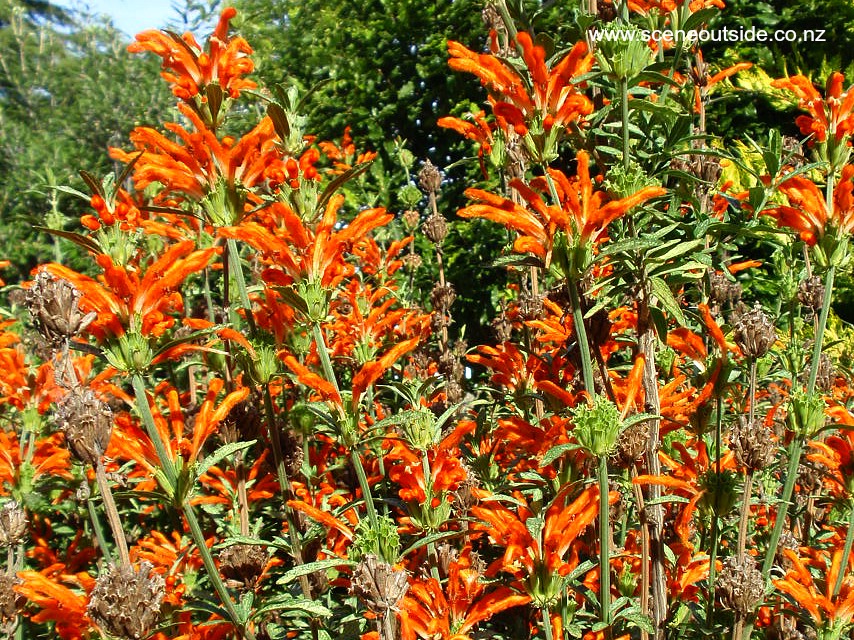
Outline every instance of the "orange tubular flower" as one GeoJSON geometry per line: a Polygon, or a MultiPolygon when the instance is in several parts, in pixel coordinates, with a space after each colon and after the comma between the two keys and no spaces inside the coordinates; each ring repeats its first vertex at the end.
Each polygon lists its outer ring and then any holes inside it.
{"type": "Polygon", "coordinates": [[[455,70],[473,73],[491,91],[496,93],[493,106],[495,114],[513,125],[518,134],[524,135],[535,117],[540,119],[544,129],[548,130],[555,126],[563,126],[591,113],[593,109],[592,101],[577,91],[571,80],[590,71],[594,60],[583,41],[578,42],[564,58],[549,70],[545,60],[545,50],[540,46],[534,45],[530,34],[520,31],[516,38],[530,77],[524,79],[511,67],[493,55],[475,53],[457,42],[449,41],[448,48],[450,56],[449,66],[455,70]],[[527,90],[528,85],[532,88],[532,94],[527,90]]]}
{"type": "Polygon", "coordinates": [[[224,9],[204,52],[192,34],[186,33],[181,37],[162,31],[152,30],[144,31],[136,36],[137,42],[130,44],[127,51],[134,53],[150,51],[164,59],[162,77],[171,84],[173,94],[183,100],[190,100],[210,84],[216,83],[232,98],[236,98],[242,89],[253,89],[258,85],[242,77],[254,71],[254,65],[249,56],[253,50],[242,37],[228,37],[229,22],[238,13],[233,7],[224,9]]]}
{"type": "Polygon", "coordinates": [[[488,591],[471,561],[471,547],[467,544],[456,561],[451,562],[448,572],[448,580],[444,588],[434,578],[414,580],[400,605],[401,640],[471,640],[470,632],[475,625],[505,610],[526,604],[532,600],[528,594],[520,594],[505,586],[488,591]]]}
{"type": "Polygon", "coordinates": [[[204,268],[217,250],[213,248],[195,251],[193,241],[185,241],[173,245],[141,274],[139,269],[128,266],[114,264],[108,255],[103,254],[96,256],[96,261],[104,271],[102,278],[104,284],[58,264],[49,264],[45,267],[49,273],[70,282],[83,293],[79,303],[81,310],[97,313],[97,318],[89,326],[89,330],[100,339],[123,336],[127,332],[136,332],[143,336],[158,337],[174,325],[175,319],[166,314],[179,312],[183,307],[182,297],[178,290],[183,281],[191,274],[204,268]]]}
{"type": "Polygon", "coordinates": [[[828,77],[825,100],[809,79],[801,75],[776,80],[771,83],[773,87],[787,90],[793,92],[799,100],[799,107],[810,114],[797,117],[796,122],[803,135],[813,135],[815,140],[821,143],[826,141],[829,134],[838,143],[854,132],[854,91],[848,90],[843,91],[844,76],[838,72],[834,72],[828,77]]]}
{"type": "Polygon", "coordinates": [[[531,253],[543,259],[546,265],[550,265],[557,235],[560,231],[567,236],[573,246],[588,252],[590,243],[604,238],[609,224],[646,200],[665,194],[665,190],[659,187],[647,187],[626,198],[607,202],[607,195],[601,191],[594,191],[589,171],[589,155],[581,150],[577,155],[577,175],[571,178],[557,170],[548,169],[559,200],[559,205],[546,205],[542,195],[550,191],[548,180],[538,177],[529,186],[517,179],[510,183],[528,204],[526,208],[506,198],[478,189],[467,189],[466,196],[479,202],[457,212],[463,218],[484,218],[501,223],[520,234],[514,244],[514,250],[520,253],[531,253]]]}
{"type": "Polygon", "coordinates": [[[65,574],[66,566],[60,563],[48,567],[41,572],[29,571],[20,572],[18,576],[23,581],[14,590],[41,609],[29,617],[35,623],[54,622],[56,635],[62,640],[79,640],[88,636],[92,626],[86,614],[88,594],[94,587],[96,581],[87,573],[65,574]]]}
{"type": "MultiPolygon", "coordinates": [[[[685,0],[629,0],[628,5],[630,10],[645,15],[655,10],[663,14],[675,11],[687,1],[685,0]]],[[[689,0],[688,4],[689,10],[693,13],[708,8],[715,7],[722,10],[726,7],[722,0],[689,0]]]]}
{"type": "MultiPolygon", "coordinates": [[[[164,127],[178,137],[178,142],[171,140],[154,129],[146,127],[137,127],[130,136],[135,148],[132,153],[115,148],[110,149],[110,157],[125,163],[133,162],[139,152],[144,152],[134,166],[134,184],[138,192],[155,183],[162,185],[164,194],[179,194],[197,200],[201,200],[224,185],[230,197],[237,199],[237,189],[251,189],[265,179],[265,170],[280,159],[280,154],[275,147],[276,136],[272,122],[268,116],[236,142],[229,138],[220,139],[205,124],[193,109],[182,104],[178,107],[194,127],[192,132],[175,123],[167,123],[164,127]]],[[[229,205],[232,209],[229,215],[214,211],[214,207],[208,207],[209,217],[217,224],[229,224],[242,215],[242,208],[238,203],[218,203],[222,209],[229,205]]]]}
{"type": "Polygon", "coordinates": [[[792,563],[792,567],[784,579],[772,581],[776,588],[791,597],[797,605],[799,611],[806,610],[812,617],[817,629],[825,630],[825,634],[818,634],[823,638],[844,638],[854,619],[854,582],[848,574],[850,567],[843,567],[843,550],[838,549],[801,548],[808,556],[803,559],[790,549],[785,549],[784,553],[792,563]],[[834,596],[833,591],[840,572],[844,572],[846,576],[842,581],[839,593],[834,596]]]}
{"type": "MultiPolygon", "coordinates": [[[[512,574],[516,579],[524,581],[522,587],[539,608],[550,606],[558,595],[561,582],[560,577],[569,574],[579,563],[579,550],[576,538],[597,518],[599,490],[597,486],[591,485],[586,489],[571,503],[564,505],[560,495],[545,512],[545,520],[541,540],[535,539],[525,524],[533,514],[527,506],[520,506],[516,513],[496,502],[483,502],[471,509],[472,514],[484,523],[483,528],[492,540],[505,548],[505,553],[488,568],[487,575],[491,576],[503,571],[512,574]]],[[[609,501],[613,503],[619,498],[618,492],[610,492],[609,501]]]]}
{"type": "Polygon", "coordinates": [[[354,269],[343,260],[344,252],[373,229],[385,225],[394,218],[382,208],[369,209],[361,212],[353,221],[342,227],[338,224],[337,214],[344,201],[344,196],[339,194],[331,198],[319,223],[315,228],[307,224],[289,207],[280,203],[274,203],[269,209],[269,222],[264,225],[249,220],[238,227],[226,227],[219,230],[220,235],[243,241],[261,252],[264,258],[271,261],[278,268],[264,273],[265,279],[273,284],[284,285],[306,281],[330,288],[335,286],[354,269]]]}

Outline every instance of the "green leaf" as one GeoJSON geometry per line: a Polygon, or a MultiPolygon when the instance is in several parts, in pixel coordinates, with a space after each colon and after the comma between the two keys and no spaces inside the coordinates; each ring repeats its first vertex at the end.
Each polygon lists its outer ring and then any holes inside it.
{"type": "Polygon", "coordinates": [[[207,470],[216,465],[221,461],[239,451],[245,450],[255,444],[258,440],[253,440],[246,442],[238,442],[228,443],[220,447],[210,455],[195,463],[193,470],[195,478],[200,478],[207,470]]]}
{"type": "Polygon", "coordinates": [[[430,543],[438,542],[444,540],[462,536],[465,533],[458,531],[447,531],[432,534],[420,538],[414,543],[401,552],[400,557],[403,558],[412,552],[430,543]]]}
{"type": "Polygon", "coordinates": [[[543,467],[550,464],[565,453],[581,448],[581,446],[577,444],[562,444],[552,447],[543,457],[539,465],[543,467]]]}
{"type": "Polygon", "coordinates": [[[100,245],[89,237],[73,232],[33,225],[33,228],[38,231],[66,239],[83,248],[94,253],[98,254],[102,253],[100,245]]]}
{"type": "Polygon", "coordinates": [[[295,598],[289,595],[283,595],[268,600],[265,605],[257,609],[253,615],[253,619],[262,619],[270,613],[287,611],[305,614],[305,616],[310,618],[321,617],[323,618],[332,616],[332,611],[318,602],[302,598],[295,598]]]}
{"type": "Polygon", "coordinates": [[[356,566],[353,561],[335,558],[308,563],[297,566],[284,573],[276,582],[280,585],[286,585],[301,577],[314,573],[316,571],[323,571],[337,567],[350,566],[356,566]]]}
{"type": "Polygon", "coordinates": [[[365,172],[371,165],[371,161],[358,164],[343,173],[336,176],[327,186],[319,198],[317,206],[319,210],[324,208],[327,203],[341,186],[365,172]]]}
{"type": "MultiPolygon", "coordinates": [[[[649,279],[652,292],[658,299],[660,304],[677,322],[681,326],[685,326],[686,322],[679,304],[676,300],[667,284],[661,278],[653,277],[649,279]]],[[[666,331],[660,335],[663,341],[666,337],[666,331]]]]}

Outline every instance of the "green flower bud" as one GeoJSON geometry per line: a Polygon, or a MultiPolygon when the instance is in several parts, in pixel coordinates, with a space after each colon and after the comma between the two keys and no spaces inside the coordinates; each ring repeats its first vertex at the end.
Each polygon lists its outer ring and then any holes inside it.
{"type": "Polygon", "coordinates": [[[373,555],[385,562],[392,565],[398,562],[400,554],[400,540],[396,524],[390,517],[380,515],[377,519],[377,528],[373,529],[368,519],[361,520],[355,528],[353,541],[351,547],[351,559],[357,562],[369,555],[373,555]]]}
{"type": "Polygon", "coordinates": [[[143,373],[150,367],[153,357],[153,353],[148,338],[144,337],[135,331],[130,331],[109,342],[105,350],[104,354],[109,364],[121,372],[132,373],[143,373]]]}
{"type": "Polygon", "coordinates": [[[441,431],[437,425],[436,419],[433,413],[426,409],[407,412],[401,425],[404,437],[408,443],[416,449],[424,451],[439,442],[441,438],[441,431]]]}
{"type": "Polygon", "coordinates": [[[598,47],[595,52],[595,56],[600,68],[609,75],[618,80],[633,78],[643,72],[650,63],[654,54],[648,45],[647,41],[642,38],[640,29],[632,25],[625,25],[614,23],[608,23],[600,28],[600,32],[606,32],[598,43],[598,47]]]}
{"type": "Polygon", "coordinates": [[[247,353],[240,358],[242,367],[254,384],[263,385],[269,383],[279,372],[279,360],[277,355],[277,351],[272,345],[261,345],[255,347],[255,355],[253,356],[247,353]]]}
{"type": "Polygon", "coordinates": [[[322,322],[326,317],[328,313],[328,303],[329,305],[328,291],[321,285],[319,281],[304,281],[299,283],[299,293],[305,304],[307,309],[307,317],[310,322],[322,322]]]}
{"type": "Polygon", "coordinates": [[[804,391],[797,390],[791,394],[787,419],[788,425],[798,437],[812,438],[825,426],[825,403],[822,397],[817,393],[808,394],[804,391]]]}
{"type": "Polygon", "coordinates": [[[704,489],[704,493],[699,503],[701,510],[723,517],[730,513],[738,500],[737,484],[736,475],[731,471],[722,471],[708,470],[699,480],[700,486],[704,489]]]}
{"type": "Polygon", "coordinates": [[[572,410],[573,421],[575,425],[574,433],[580,445],[596,458],[610,455],[615,447],[622,428],[622,422],[619,410],[616,405],[605,396],[599,395],[594,395],[592,405],[581,403],[572,410]]]}

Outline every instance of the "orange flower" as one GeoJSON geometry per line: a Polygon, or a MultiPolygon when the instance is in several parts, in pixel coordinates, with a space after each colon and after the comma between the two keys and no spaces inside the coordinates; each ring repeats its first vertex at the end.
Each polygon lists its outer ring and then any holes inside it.
{"type": "Polygon", "coordinates": [[[458,215],[465,218],[484,218],[501,223],[520,234],[514,244],[514,251],[521,253],[531,253],[544,259],[546,266],[550,265],[558,231],[570,238],[572,246],[587,250],[590,243],[598,241],[606,234],[608,225],[614,220],[624,215],[635,206],[651,198],[663,195],[667,191],[658,187],[647,187],[628,197],[608,202],[605,192],[594,190],[589,171],[589,155],[581,150],[577,155],[577,175],[570,179],[559,170],[548,169],[558,197],[558,204],[546,205],[542,194],[551,191],[546,178],[536,178],[529,186],[520,180],[515,180],[510,184],[528,204],[526,208],[506,198],[478,189],[467,189],[466,196],[480,202],[459,210],[458,215]]]}
{"type": "MultiPolygon", "coordinates": [[[[522,588],[530,595],[538,599],[535,603],[538,607],[548,606],[559,594],[561,583],[560,577],[566,575],[579,564],[579,546],[577,540],[581,533],[597,518],[599,491],[598,486],[592,485],[585,489],[572,503],[565,504],[565,494],[559,494],[545,512],[543,534],[536,539],[525,524],[534,513],[523,503],[514,512],[495,501],[482,503],[471,509],[472,514],[484,523],[482,527],[493,541],[505,549],[504,554],[488,568],[487,575],[494,575],[500,572],[506,572],[523,581],[522,588]]],[[[611,492],[608,500],[613,503],[619,498],[619,492],[611,492]]]]}
{"type": "Polygon", "coordinates": [[[787,198],[791,206],[779,206],[763,212],[776,218],[779,226],[786,226],[798,232],[802,240],[811,246],[815,246],[830,232],[838,237],[849,236],[854,230],[854,165],[846,165],[842,170],[839,182],[835,186],[833,196],[833,209],[829,217],[825,197],[811,180],[801,175],[791,177],[780,184],[780,190],[787,198]]]}
{"type": "Polygon", "coordinates": [[[520,594],[505,586],[489,590],[481,580],[477,570],[472,567],[470,545],[466,545],[458,559],[452,562],[448,570],[448,579],[443,588],[438,581],[432,578],[413,580],[406,595],[400,604],[401,640],[415,640],[419,638],[427,640],[471,640],[469,633],[477,623],[487,620],[493,615],[514,607],[524,605],[532,600],[528,594],[520,594]]]}
{"type": "MultiPolygon", "coordinates": [[[[685,4],[687,0],[628,0],[628,6],[631,11],[637,12],[645,15],[655,10],[663,14],[675,11],[681,6],[685,4]]],[[[689,10],[694,13],[706,8],[715,7],[722,10],[726,7],[722,0],[689,0],[688,3],[689,10]]]]}
{"type": "Polygon", "coordinates": [[[800,549],[807,556],[803,558],[790,549],[782,551],[792,563],[792,567],[783,579],[772,581],[775,587],[792,598],[797,605],[799,611],[806,610],[812,617],[817,627],[821,629],[836,630],[835,634],[820,637],[842,637],[850,626],[854,617],[854,582],[849,575],[850,567],[843,567],[843,549],[824,549],[814,547],[800,549]],[[837,596],[832,594],[840,572],[846,573],[837,596]]]}
{"type": "Polygon", "coordinates": [[[564,58],[550,69],[545,63],[545,50],[540,45],[534,45],[530,33],[518,32],[517,39],[527,70],[526,78],[521,77],[515,69],[496,56],[485,54],[477,54],[455,41],[447,42],[450,56],[449,66],[455,70],[469,72],[477,76],[483,84],[496,94],[492,105],[495,114],[513,126],[519,135],[525,135],[534,118],[538,118],[546,131],[555,126],[563,126],[592,112],[594,106],[587,97],[577,91],[571,80],[588,72],[593,67],[593,56],[588,53],[587,46],[583,41],[578,42],[564,58]]]}
{"type": "Polygon", "coordinates": [[[809,446],[816,451],[806,455],[807,459],[825,467],[826,471],[823,475],[825,484],[829,486],[833,494],[841,496],[850,495],[854,489],[854,446],[852,442],[852,436],[850,432],[846,432],[841,435],[832,435],[823,441],[815,440],[809,442],[809,446]]]}
{"type": "Polygon", "coordinates": [[[115,148],[110,149],[111,158],[130,164],[142,152],[133,169],[134,185],[139,193],[151,184],[161,185],[163,194],[181,194],[198,201],[224,187],[226,193],[206,206],[209,219],[218,224],[230,224],[243,215],[242,192],[263,182],[269,167],[280,161],[280,154],[275,145],[276,136],[271,118],[265,117],[250,131],[236,141],[229,137],[220,139],[201,119],[194,110],[181,103],[178,108],[189,120],[195,130],[189,131],[177,123],[166,123],[165,128],[177,136],[178,142],[171,140],[153,128],[141,127],[135,128],[130,137],[135,149],[132,153],[115,148]]]}
{"type": "Polygon", "coordinates": [[[139,33],[136,37],[137,42],[130,44],[127,51],[134,53],[150,51],[164,59],[162,77],[171,84],[173,94],[183,100],[188,100],[201,92],[210,84],[216,83],[232,98],[236,98],[241,90],[255,88],[257,84],[242,77],[255,69],[250,56],[252,49],[242,37],[228,37],[229,22],[238,12],[231,7],[223,10],[216,28],[210,38],[205,52],[192,34],[186,33],[181,37],[164,31],[150,30],[139,33]]]}
{"type": "Polygon", "coordinates": [[[374,152],[365,152],[357,154],[357,151],[351,135],[351,126],[346,126],[339,146],[332,141],[325,141],[318,143],[320,149],[333,163],[333,168],[328,170],[331,175],[340,175],[352,169],[354,165],[358,165],[373,161],[378,155],[374,152]]]}
{"type": "Polygon", "coordinates": [[[267,223],[262,225],[257,222],[247,221],[237,227],[226,227],[219,230],[221,236],[242,240],[256,249],[277,268],[264,273],[265,279],[273,284],[283,285],[305,281],[327,287],[333,287],[354,270],[352,265],[347,265],[343,258],[345,251],[372,230],[391,221],[394,217],[381,208],[363,210],[353,221],[343,226],[338,223],[337,215],[345,197],[339,194],[330,199],[318,224],[314,227],[306,222],[289,207],[281,203],[274,203],[267,211],[267,223]]]}
{"type": "Polygon", "coordinates": [[[462,135],[466,138],[479,143],[479,150],[478,154],[482,173],[484,177],[488,176],[483,158],[491,153],[494,140],[492,126],[485,119],[485,112],[481,111],[469,114],[469,119],[464,119],[453,117],[444,117],[439,119],[437,123],[440,127],[451,129],[462,135]]]}
{"type": "Polygon", "coordinates": [[[138,268],[116,264],[105,254],[98,255],[95,260],[103,270],[102,283],[59,264],[49,264],[45,267],[52,275],[70,282],[81,291],[80,308],[85,312],[97,312],[97,319],[88,327],[100,340],[110,336],[119,337],[128,332],[136,332],[143,336],[158,337],[174,325],[175,319],[165,314],[179,312],[183,307],[182,296],[178,290],[183,281],[191,274],[204,268],[217,250],[213,248],[195,251],[193,241],[184,241],[173,245],[145,270],[143,276],[138,268]]]}
{"type": "Polygon", "coordinates": [[[65,572],[66,566],[60,563],[48,567],[40,572],[32,571],[19,572],[18,576],[23,581],[14,589],[41,610],[31,615],[30,620],[35,623],[54,622],[56,635],[62,640],[81,640],[89,635],[92,625],[86,615],[88,593],[94,588],[95,580],[87,573],[69,574],[65,572]]]}
{"type": "Polygon", "coordinates": [[[836,142],[840,142],[854,131],[854,93],[850,88],[843,92],[844,75],[835,71],[828,77],[825,100],[806,76],[798,75],[773,81],[771,86],[793,92],[799,100],[799,108],[808,111],[809,115],[801,115],[795,120],[803,135],[813,135],[816,141],[825,142],[830,134],[836,142]]]}

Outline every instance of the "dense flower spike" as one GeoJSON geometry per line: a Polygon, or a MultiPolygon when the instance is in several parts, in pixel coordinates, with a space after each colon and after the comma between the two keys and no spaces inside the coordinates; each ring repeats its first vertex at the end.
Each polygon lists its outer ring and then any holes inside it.
{"type": "Polygon", "coordinates": [[[182,36],[163,31],[151,30],[137,34],[136,41],[127,48],[132,53],[151,51],[163,59],[163,78],[171,84],[174,95],[183,100],[193,98],[212,84],[217,84],[230,98],[236,98],[242,90],[256,88],[256,83],[242,77],[254,71],[254,64],[249,56],[253,50],[242,37],[228,37],[229,23],[238,13],[234,8],[227,8],[221,13],[219,21],[205,48],[201,46],[192,34],[186,33],[182,36]]]}
{"type": "Polygon", "coordinates": [[[593,58],[583,41],[576,44],[569,53],[551,68],[546,64],[544,47],[534,44],[528,32],[518,32],[517,42],[527,69],[527,77],[523,78],[515,69],[494,55],[478,54],[453,41],[448,42],[451,69],[473,73],[494,95],[493,109],[494,113],[515,128],[516,133],[524,135],[537,117],[541,126],[547,130],[553,127],[562,127],[592,113],[593,103],[576,89],[573,80],[589,71],[593,65],[593,58]]]}

